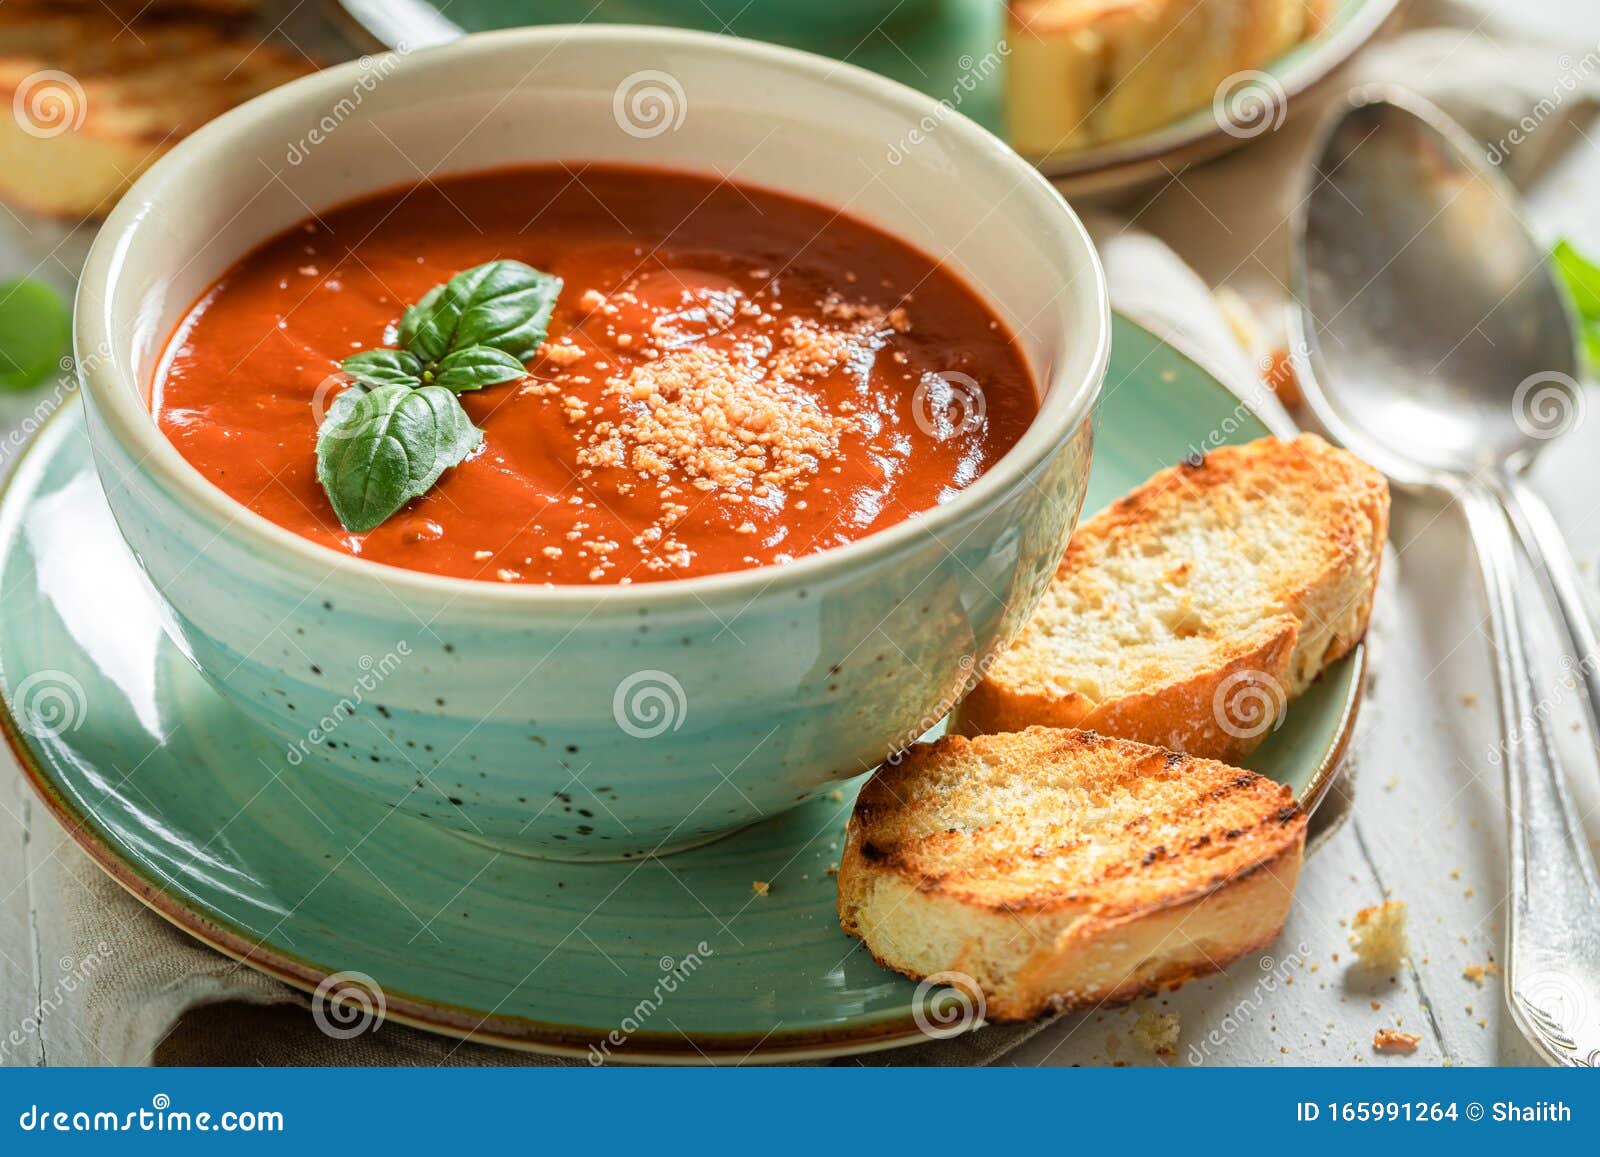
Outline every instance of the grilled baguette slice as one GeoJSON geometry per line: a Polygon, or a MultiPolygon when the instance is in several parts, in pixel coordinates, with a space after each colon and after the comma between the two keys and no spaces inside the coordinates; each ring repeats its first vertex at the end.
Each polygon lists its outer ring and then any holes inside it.
{"type": "Polygon", "coordinates": [[[1042,157],[1123,139],[1163,126],[1191,112],[1215,104],[1244,129],[1269,128],[1280,113],[1277,92],[1250,74],[1325,26],[1332,0],[1010,0],[1007,6],[1006,116],[1009,142],[1027,156],[1042,157]]]}
{"type": "Polygon", "coordinates": [[[1077,528],[1044,598],[1015,642],[987,667],[984,679],[958,709],[957,729],[968,735],[1019,730],[1032,724],[1087,728],[1201,756],[1237,763],[1259,744],[1280,719],[1284,709],[1327,665],[1346,654],[1366,631],[1387,532],[1389,499],[1386,481],[1377,471],[1312,434],[1289,440],[1266,439],[1211,451],[1201,462],[1167,469],[1077,528]]]}
{"type": "Polygon", "coordinates": [[[886,765],[866,784],[855,806],[838,875],[838,913],[844,931],[861,938],[878,962],[914,978],[949,972],[964,974],[983,992],[989,1021],[1027,1019],[1047,1011],[1118,1002],[1216,970],[1275,939],[1288,912],[1303,853],[1306,819],[1287,788],[1248,771],[1090,732],[1035,728],[1020,733],[968,739],[954,735],[913,748],[897,766],[886,765]]]}
{"type": "Polygon", "coordinates": [[[39,212],[71,218],[102,216],[140,173],[189,132],[242,101],[314,69],[310,61],[248,35],[229,32],[223,20],[186,17],[143,21],[134,30],[104,9],[66,11],[0,4],[0,102],[16,115],[0,117],[0,198],[39,212]]]}

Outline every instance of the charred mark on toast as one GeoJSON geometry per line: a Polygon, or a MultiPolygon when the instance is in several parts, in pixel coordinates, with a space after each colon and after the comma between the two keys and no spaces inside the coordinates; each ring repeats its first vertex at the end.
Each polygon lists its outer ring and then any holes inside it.
{"type": "Polygon", "coordinates": [[[872,863],[883,863],[890,858],[889,853],[869,840],[864,840],[860,846],[860,853],[865,860],[872,863]]]}
{"type": "Polygon", "coordinates": [[[1279,809],[1274,815],[1274,819],[1281,825],[1286,825],[1292,823],[1299,817],[1300,813],[1298,806],[1294,805],[1290,805],[1279,809]]]}
{"type": "Polygon", "coordinates": [[[1163,845],[1157,845],[1146,853],[1142,859],[1141,866],[1148,867],[1156,861],[1167,857],[1167,848],[1163,845]]]}

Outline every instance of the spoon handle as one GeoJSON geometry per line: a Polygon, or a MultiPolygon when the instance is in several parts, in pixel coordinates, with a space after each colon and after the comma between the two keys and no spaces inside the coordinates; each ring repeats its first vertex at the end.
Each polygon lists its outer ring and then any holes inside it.
{"type": "Polygon", "coordinates": [[[1489,760],[1505,763],[1510,837],[1510,887],[1505,990],[1511,1011],[1523,1034],[1551,1060],[1563,1065],[1600,1066],[1600,884],[1584,833],[1571,805],[1560,764],[1546,730],[1545,705],[1534,702],[1521,609],[1515,597],[1517,555],[1504,508],[1488,487],[1472,482],[1459,493],[1475,543],[1489,604],[1504,741],[1489,760]]]}
{"type": "Polygon", "coordinates": [[[1569,655],[1587,687],[1586,701],[1591,738],[1600,744],[1600,638],[1585,602],[1576,565],[1565,538],[1545,501],[1517,476],[1503,476],[1491,482],[1510,515],[1518,535],[1545,590],[1547,599],[1557,608],[1566,626],[1571,647],[1569,655]]]}

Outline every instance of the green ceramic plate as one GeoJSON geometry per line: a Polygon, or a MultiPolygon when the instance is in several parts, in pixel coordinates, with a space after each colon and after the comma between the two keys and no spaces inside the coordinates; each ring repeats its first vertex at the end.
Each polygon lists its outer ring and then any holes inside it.
{"type": "MultiPolygon", "coordinates": [[[[854,788],[704,848],[644,863],[557,864],[499,854],[283,769],[280,753],[216,695],[166,639],[154,601],[113,524],[91,464],[80,406],[71,406],[31,444],[0,507],[0,672],[6,733],[41,797],[101,866],[145,902],[188,932],[255,967],[308,990],[338,972],[363,973],[381,987],[390,1018],[511,1047],[581,1054],[616,1030],[627,1042],[609,1051],[626,1060],[795,1059],[877,1049],[917,1041],[917,986],[881,969],[836,925],[832,877],[854,788]]],[[[1222,385],[1147,331],[1117,318],[1110,374],[1096,413],[1097,440],[1088,507],[1095,508],[1195,449],[1266,433],[1222,385]]],[[[1299,701],[1251,762],[1312,805],[1326,786],[1352,723],[1362,667],[1359,652],[1336,666],[1299,701]]]]}
{"type": "MultiPolygon", "coordinates": [[[[465,32],[547,23],[590,22],[657,24],[749,37],[831,56],[883,74],[946,102],[997,133],[1002,129],[1004,0],[690,0],[591,0],[579,7],[563,0],[342,0],[341,9],[381,45],[416,48],[465,32]]],[[[1238,73],[1218,99],[1230,103],[1239,130],[1225,133],[1213,108],[1205,108],[1129,140],[1036,159],[1045,172],[1073,191],[1107,191],[1163,174],[1162,159],[1171,165],[1200,160],[1278,126],[1289,101],[1325,78],[1376,33],[1400,0],[1333,0],[1330,20],[1319,33],[1261,69],[1238,73]]]]}

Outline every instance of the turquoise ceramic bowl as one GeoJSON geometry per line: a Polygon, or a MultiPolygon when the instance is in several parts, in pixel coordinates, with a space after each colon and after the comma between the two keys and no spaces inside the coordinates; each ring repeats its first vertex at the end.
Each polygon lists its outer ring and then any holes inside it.
{"type": "Polygon", "coordinates": [[[1090,463],[1089,413],[1109,356],[1109,315],[1100,267],[1083,228],[1048,183],[988,133],[904,87],[832,61],[725,37],[612,27],[491,33],[407,57],[366,60],[323,72],[261,97],[202,129],[149,171],[110,216],[82,276],[75,335],[95,460],[119,528],[164,605],[169,633],[190,662],[273,737],[284,779],[330,775],[391,807],[497,846],[554,858],[632,857],[694,844],[795,806],[910,743],[957,699],[984,654],[1014,634],[1042,591],[1078,515],[1090,463]],[[841,206],[939,257],[979,287],[1014,332],[1045,392],[1037,421],[996,468],[951,502],[858,543],[779,568],[632,587],[541,589],[442,578],[355,560],[298,538],[232,502],[184,462],[151,420],[146,399],[165,341],[185,309],[232,260],[314,209],[432,172],[559,160],[621,161],[708,170],[841,206]],[[619,98],[643,72],[684,102],[676,126],[648,136],[622,123],[619,98]],[[885,150],[922,126],[921,139],[890,167],[885,150]]]}

